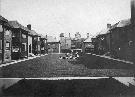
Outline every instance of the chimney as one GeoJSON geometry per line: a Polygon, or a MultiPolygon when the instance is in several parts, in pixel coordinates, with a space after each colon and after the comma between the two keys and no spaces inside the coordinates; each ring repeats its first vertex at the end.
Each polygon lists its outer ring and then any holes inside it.
{"type": "Polygon", "coordinates": [[[111,24],[107,24],[107,28],[111,28],[111,24]]]}
{"type": "Polygon", "coordinates": [[[64,33],[62,33],[61,32],[60,37],[64,37],[64,33]]]}
{"type": "Polygon", "coordinates": [[[89,38],[89,33],[87,33],[87,38],[89,38]]]}
{"type": "Polygon", "coordinates": [[[28,24],[27,27],[30,31],[31,29],[31,24],[28,24]]]}
{"type": "Polygon", "coordinates": [[[69,32],[69,36],[70,38],[70,34],[69,32]]]}
{"type": "Polygon", "coordinates": [[[135,22],[135,0],[131,0],[131,22],[134,26],[135,22]]]}

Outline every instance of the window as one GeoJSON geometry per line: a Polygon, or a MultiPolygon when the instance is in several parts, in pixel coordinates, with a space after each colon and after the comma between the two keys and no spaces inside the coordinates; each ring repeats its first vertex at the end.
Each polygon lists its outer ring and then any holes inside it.
{"type": "Polygon", "coordinates": [[[40,45],[38,45],[38,49],[40,52],[40,45]]]}
{"type": "Polygon", "coordinates": [[[12,37],[16,37],[16,35],[13,31],[12,36],[12,37]]]}
{"type": "Polygon", "coordinates": [[[38,37],[38,41],[40,41],[40,37],[38,37]]]}
{"type": "Polygon", "coordinates": [[[10,31],[8,30],[6,30],[5,33],[5,35],[10,35],[10,31]]]}
{"type": "Polygon", "coordinates": [[[0,40],[0,50],[2,50],[2,40],[0,40]]]}
{"type": "Polygon", "coordinates": [[[31,53],[31,48],[32,48],[30,43],[29,48],[29,53],[31,53]]]}
{"type": "Polygon", "coordinates": [[[26,43],[22,43],[22,51],[26,51],[26,43]]]}
{"type": "Polygon", "coordinates": [[[26,38],[26,35],[24,34],[22,34],[22,38],[26,38]]]}
{"type": "Polygon", "coordinates": [[[6,42],[6,50],[10,50],[10,42],[6,42]]]}
{"type": "Polygon", "coordinates": [[[0,25],[0,32],[4,31],[3,30],[2,25],[0,25]]]}

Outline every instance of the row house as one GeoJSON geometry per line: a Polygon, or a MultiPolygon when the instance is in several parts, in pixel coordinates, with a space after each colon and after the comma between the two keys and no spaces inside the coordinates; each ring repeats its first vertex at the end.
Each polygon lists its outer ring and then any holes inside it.
{"type": "Polygon", "coordinates": [[[105,31],[104,32],[104,33],[97,36],[96,35],[96,40],[95,44],[96,42],[95,48],[96,46],[97,52],[95,53],[100,54],[104,54],[108,52],[110,53],[109,55],[114,58],[116,58],[120,59],[134,62],[135,60],[135,41],[134,34],[135,36],[134,29],[135,27],[132,25],[131,20],[132,19],[124,19],[126,20],[122,20],[117,23],[113,25],[108,29],[105,31]]]}
{"type": "Polygon", "coordinates": [[[111,24],[107,24],[107,28],[102,30],[101,32],[100,30],[100,34],[99,34],[94,38],[92,38],[92,42],[94,45],[94,53],[99,54],[101,55],[106,53],[111,51],[109,50],[111,49],[110,46],[110,28],[112,27],[111,24]]]}
{"type": "Polygon", "coordinates": [[[43,36],[38,34],[33,30],[31,30],[31,26],[29,23],[26,28],[17,21],[9,21],[0,15],[0,64],[3,63],[10,62],[12,60],[17,60],[23,58],[27,58],[32,55],[32,53],[36,55],[39,54],[43,54],[47,53],[47,38],[43,36]]]}
{"type": "Polygon", "coordinates": [[[41,53],[41,43],[40,38],[42,37],[33,30],[31,30],[32,36],[33,34],[32,41],[32,53],[36,55],[40,55],[41,53]]]}
{"type": "Polygon", "coordinates": [[[11,31],[12,27],[13,26],[9,25],[8,20],[3,17],[0,15],[0,64],[3,63],[12,61],[11,60],[11,51],[12,37],[12,29],[11,31]]]}
{"type": "Polygon", "coordinates": [[[131,23],[131,20],[129,19],[125,20],[123,20],[115,24],[115,26],[113,26],[110,30],[110,48],[111,48],[110,50],[112,54],[116,57],[120,59],[122,59],[130,61],[134,61],[135,60],[134,56],[135,58],[135,40],[134,36],[135,34],[133,28],[134,30],[134,28],[131,23]]]}
{"type": "Polygon", "coordinates": [[[12,60],[16,60],[21,58],[25,58],[28,57],[28,32],[29,30],[25,27],[20,24],[16,21],[9,21],[10,25],[14,26],[13,27],[12,32],[13,30],[12,35],[12,60]]]}
{"type": "Polygon", "coordinates": [[[27,27],[29,29],[28,38],[28,52],[29,54],[32,53],[36,55],[42,54],[46,54],[47,52],[47,41],[46,37],[45,37],[42,35],[37,34],[34,30],[31,29],[31,24],[28,24],[27,27]]]}

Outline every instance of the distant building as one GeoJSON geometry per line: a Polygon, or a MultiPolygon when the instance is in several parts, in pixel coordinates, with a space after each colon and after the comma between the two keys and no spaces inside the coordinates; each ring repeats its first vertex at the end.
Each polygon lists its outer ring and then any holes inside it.
{"type": "Polygon", "coordinates": [[[69,52],[71,49],[71,38],[69,33],[69,37],[64,37],[64,34],[62,32],[60,35],[60,41],[61,47],[60,45],[61,51],[61,52],[66,53],[64,52],[69,52]]]}
{"type": "Polygon", "coordinates": [[[79,32],[78,32],[75,34],[75,38],[72,38],[71,41],[71,49],[82,49],[84,38],[81,38],[81,36],[79,32]]]}
{"type": "Polygon", "coordinates": [[[92,42],[92,36],[89,36],[89,33],[87,33],[87,37],[83,42],[83,44],[82,48],[83,52],[87,53],[91,53],[94,52],[94,46],[92,42]]]}
{"type": "Polygon", "coordinates": [[[60,41],[57,41],[57,39],[51,36],[47,36],[47,43],[48,53],[60,53],[60,41]]]}
{"type": "Polygon", "coordinates": [[[76,32],[75,36],[75,40],[81,39],[81,34],[78,32],[76,32]]]}

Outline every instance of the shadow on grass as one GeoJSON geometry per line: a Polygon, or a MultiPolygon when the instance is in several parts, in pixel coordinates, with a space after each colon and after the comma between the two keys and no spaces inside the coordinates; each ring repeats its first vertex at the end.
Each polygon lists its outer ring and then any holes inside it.
{"type": "Polygon", "coordinates": [[[135,70],[135,64],[131,64],[117,61],[110,59],[105,58],[96,56],[94,55],[88,54],[86,54],[80,57],[76,60],[69,60],[70,63],[75,65],[80,64],[81,64],[88,68],[93,69],[130,69],[128,70],[132,69],[130,70],[135,70]]]}
{"type": "Polygon", "coordinates": [[[20,95],[22,96],[26,96],[43,97],[133,97],[134,94],[135,96],[135,87],[133,86],[131,86],[129,87],[112,78],[103,78],[101,79],[86,79],[68,80],[33,80],[35,79],[27,80],[25,79],[21,80],[15,84],[5,89],[3,89],[3,95],[6,96],[10,96],[19,97],[20,95]]]}

